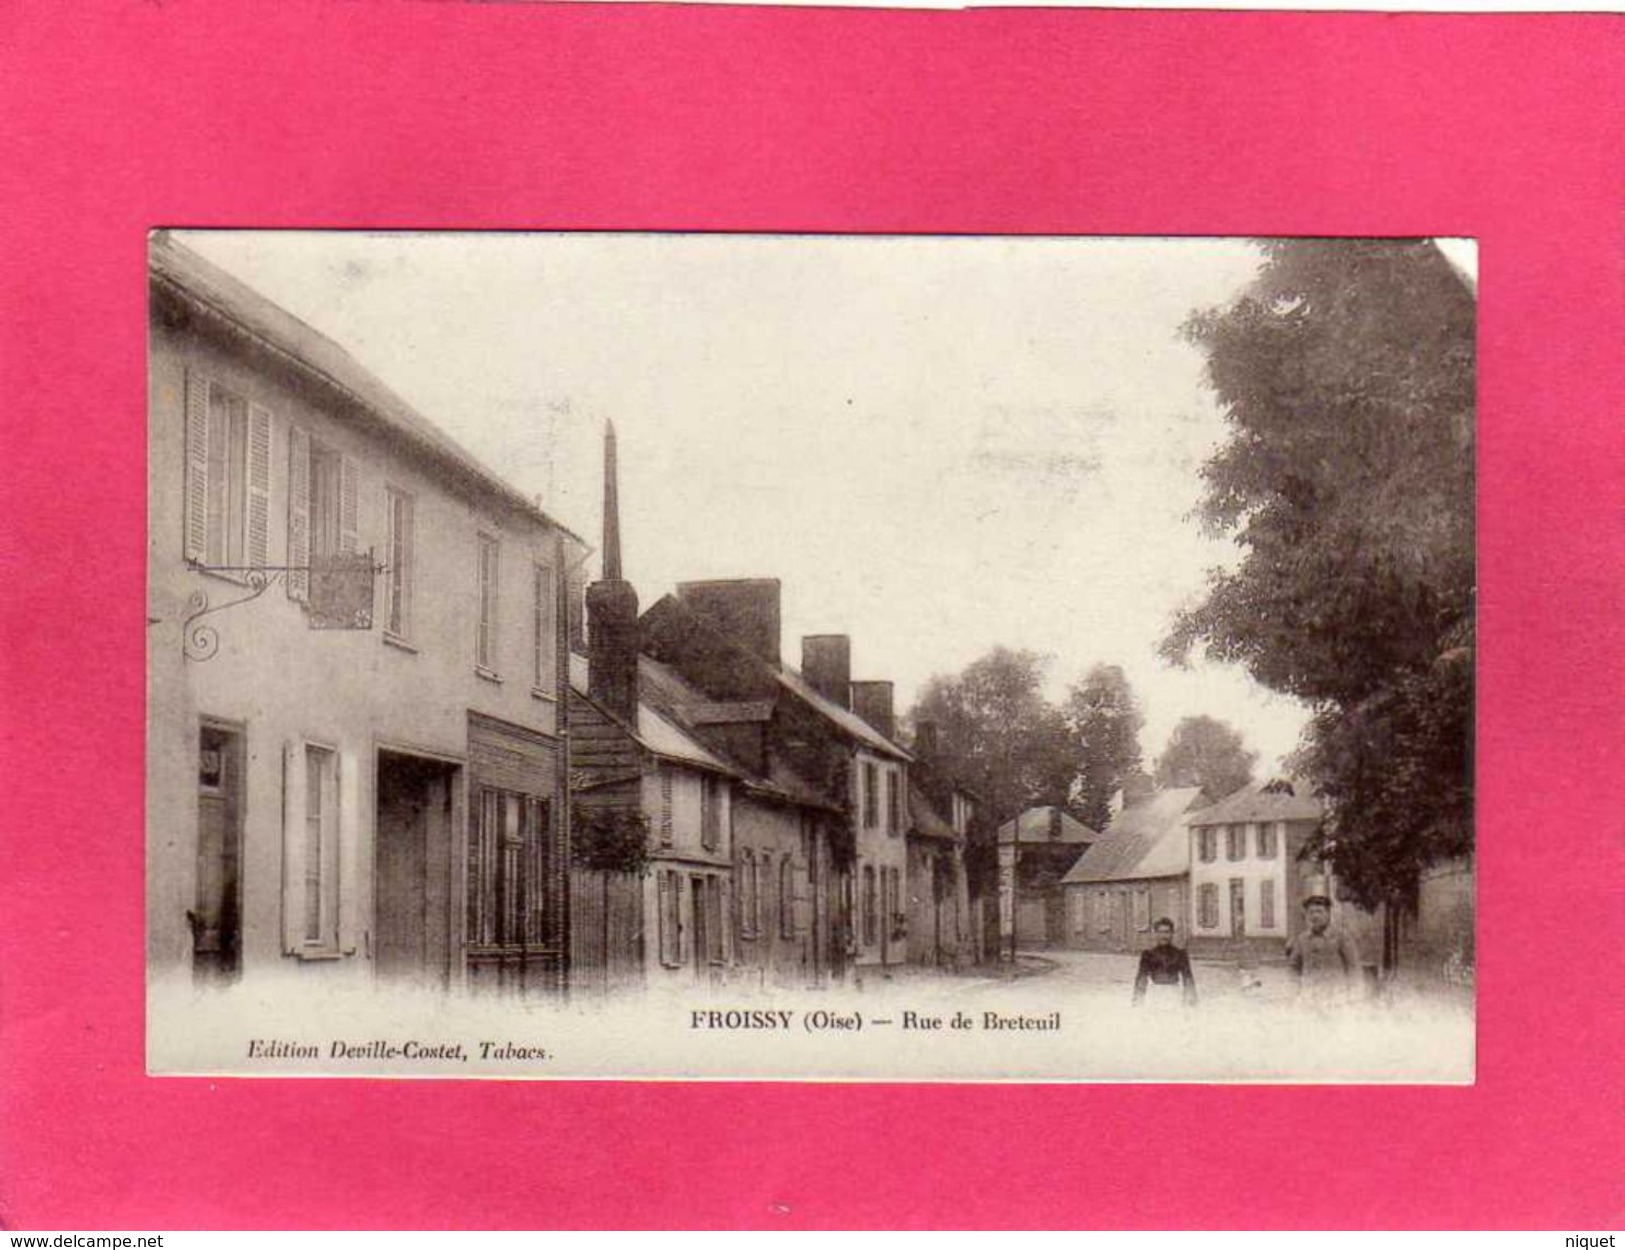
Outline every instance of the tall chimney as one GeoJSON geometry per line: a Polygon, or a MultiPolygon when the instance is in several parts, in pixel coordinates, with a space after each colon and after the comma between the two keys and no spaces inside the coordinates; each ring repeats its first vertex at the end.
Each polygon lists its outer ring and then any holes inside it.
{"type": "Polygon", "coordinates": [[[861,681],[851,683],[852,709],[857,715],[888,739],[895,738],[895,727],[893,705],[893,683],[889,681],[861,681]]]}
{"type": "Polygon", "coordinates": [[[678,600],[707,620],[721,632],[747,648],[776,667],[780,664],[780,583],[776,578],[712,580],[680,583],[677,588],[678,600]]]}
{"type": "Polygon", "coordinates": [[[930,762],[939,752],[938,725],[933,721],[921,721],[916,724],[914,747],[914,754],[923,761],[930,762]]]}
{"type": "Polygon", "coordinates": [[[846,635],[817,635],[803,637],[801,643],[801,673],[819,694],[844,708],[849,706],[851,678],[850,651],[850,638],[846,635]]]}
{"type": "Polygon", "coordinates": [[[603,578],[586,590],[586,608],[588,619],[589,696],[629,725],[636,725],[638,697],[638,601],[634,587],[622,578],[618,515],[616,438],[612,422],[608,424],[605,433],[603,545],[603,578]]]}

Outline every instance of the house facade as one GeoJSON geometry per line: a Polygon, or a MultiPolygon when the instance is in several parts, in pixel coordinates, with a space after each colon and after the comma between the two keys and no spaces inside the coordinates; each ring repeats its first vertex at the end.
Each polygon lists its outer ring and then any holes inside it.
{"type": "Polygon", "coordinates": [[[1323,819],[1322,802],[1304,789],[1277,782],[1266,785],[1253,784],[1188,817],[1191,890],[1188,921],[1192,953],[1270,959],[1284,957],[1286,943],[1303,925],[1301,905],[1309,879],[1326,877],[1325,867],[1301,854],[1323,819]]]}
{"type": "Polygon", "coordinates": [[[611,989],[724,982],[735,960],[735,846],[741,774],[673,721],[640,699],[630,717],[611,707],[601,686],[593,685],[589,657],[572,655],[571,736],[572,788],[577,810],[577,839],[582,851],[600,829],[633,828],[643,834],[643,863],[634,871],[579,855],[572,877],[575,985],[611,989]]]}
{"type": "Polygon", "coordinates": [[[976,812],[976,796],[954,779],[940,752],[936,724],[923,721],[916,725],[912,749],[915,759],[910,774],[906,882],[909,912],[908,921],[909,959],[925,966],[960,966],[980,959],[978,917],[972,912],[966,856],[976,812]]]}
{"type": "Polygon", "coordinates": [[[1201,787],[1190,787],[1155,792],[1130,801],[1115,815],[1101,839],[1090,846],[1062,879],[1066,918],[1065,945],[1078,949],[1126,952],[1140,951],[1154,944],[1153,924],[1164,917],[1174,923],[1176,941],[1183,945],[1189,938],[1189,900],[1190,870],[1187,816],[1208,801],[1201,787]]]}
{"type": "Polygon", "coordinates": [[[561,583],[585,546],[400,400],[335,344],[181,245],[157,235],[150,250],[147,959],[152,979],[221,984],[274,974],[311,984],[378,979],[440,987],[562,988],[566,980],[568,809],[561,712],[565,686],[561,583]]]}

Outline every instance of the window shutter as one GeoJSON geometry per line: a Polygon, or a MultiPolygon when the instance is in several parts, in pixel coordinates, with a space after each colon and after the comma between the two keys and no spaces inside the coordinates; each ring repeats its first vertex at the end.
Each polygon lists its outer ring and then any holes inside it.
{"type": "Polygon", "coordinates": [[[247,564],[262,568],[268,561],[271,435],[271,415],[265,408],[251,405],[249,413],[247,496],[247,564]]]}
{"type": "Polygon", "coordinates": [[[401,532],[399,550],[404,566],[395,584],[399,589],[400,601],[398,617],[403,630],[409,632],[411,628],[415,554],[415,502],[411,496],[403,496],[401,510],[401,532]]]}
{"type": "Polygon", "coordinates": [[[284,954],[298,954],[304,942],[304,901],[305,867],[304,859],[306,802],[305,756],[303,743],[296,739],[286,743],[284,749],[282,922],[284,954]]]}
{"type": "Polygon", "coordinates": [[[208,480],[208,381],[196,371],[188,369],[185,378],[185,480],[184,557],[188,562],[203,563],[206,558],[208,534],[207,488],[208,480]]]}
{"type": "Polygon", "coordinates": [[[337,934],[339,949],[346,954],[354,954],[357,945],[358,913],[358,819],[359,815],[358,788],[360,770],[358,758],[353,754],[340,754],[335,761],[338,772],[338,930],[337,934]]]}
{"type": "Polygon", "coordinates": [[[288,598],[301,602],[308,601],[308,569],[310,553],[310,471],[309,436],[298,427],[289,427],[289,482],[287,560],[290,570],[286,576],[288,598]]]}
{"type": "Polygon", "coordinates": [[[343,554],[352,554],[357,550],[359,491],[357,466],[354,460],[348,456],[341,456],[340,483],[339,551],[343,554]]]}

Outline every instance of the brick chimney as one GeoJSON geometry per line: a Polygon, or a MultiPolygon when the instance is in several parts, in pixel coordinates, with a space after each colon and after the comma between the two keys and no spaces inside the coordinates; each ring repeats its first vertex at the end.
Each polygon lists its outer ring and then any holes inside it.
{"type": "Polygon", "coordinates": [[[921,761],[930,762],[939,752],[939,744],[938,727],[934,721],[919,721],[916,726],[913,752],[921,761]]]}
{"type": "Polygon", "coordinates": [[[712,580],[680,583],[677,588],[678,599],[725,634],[776,666],[780,664],[780,583],[776,578],[712,580]]]}
{"type": "Polygon", "coordinates": [[[896,734],[893,709],[893,683],[889,681],[861,681],[851,683],[852,710],[866,722],[890,740],[896,734]]]}
{"type": "Polygon", "coordinates": [[[843,708],[849,706],[851,678],[850,651],[850,638],[846,635],[803,636],[801,643],[801,671],[803,676],[820,694],[843,708]]]}
{"type": "Polygon", "coordinates": [[[588,620],[589,696],[630,726],[637,724],[639,631],[637,592],[622,576],[618,516],[616,442],[612,423],[606,427],[603,538],[603,578],[586,589],[585,606],[588,620]]]}

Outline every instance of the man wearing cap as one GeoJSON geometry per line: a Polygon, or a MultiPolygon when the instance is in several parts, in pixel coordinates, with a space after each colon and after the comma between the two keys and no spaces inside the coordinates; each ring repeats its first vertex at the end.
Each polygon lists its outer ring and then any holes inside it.
{"type": "Polygon", "coordinates": [[[1331,927],[1331,898],[1323,892],[1311,892],[1302,902],[1307,926],[1290,941],[1287,948],[1288,962],[1298,981],[1300,997],[1322,1004],[1337,1002],[1354,996],[1363,981],[1359,950],[1353,938],[1340,929],[1331,927]]]}
{"type": "Polygon", "coordinates": [[[1194,1006],[1197,1001],[1195,982],[1188,954],[1185,950],[1173,945],[1174,925],[1172,919],[1158,918],[1154,926],[1156,945],[1142,952],[1133,989],[1132,1004],[1139,1007],[1145,999],[1148,987],[1154,987],[1154,999],[1159,1003],[1171,1003],[1176,989],[1180,992],[1179,1001],[1185,1006],[1194,1006]]]}

